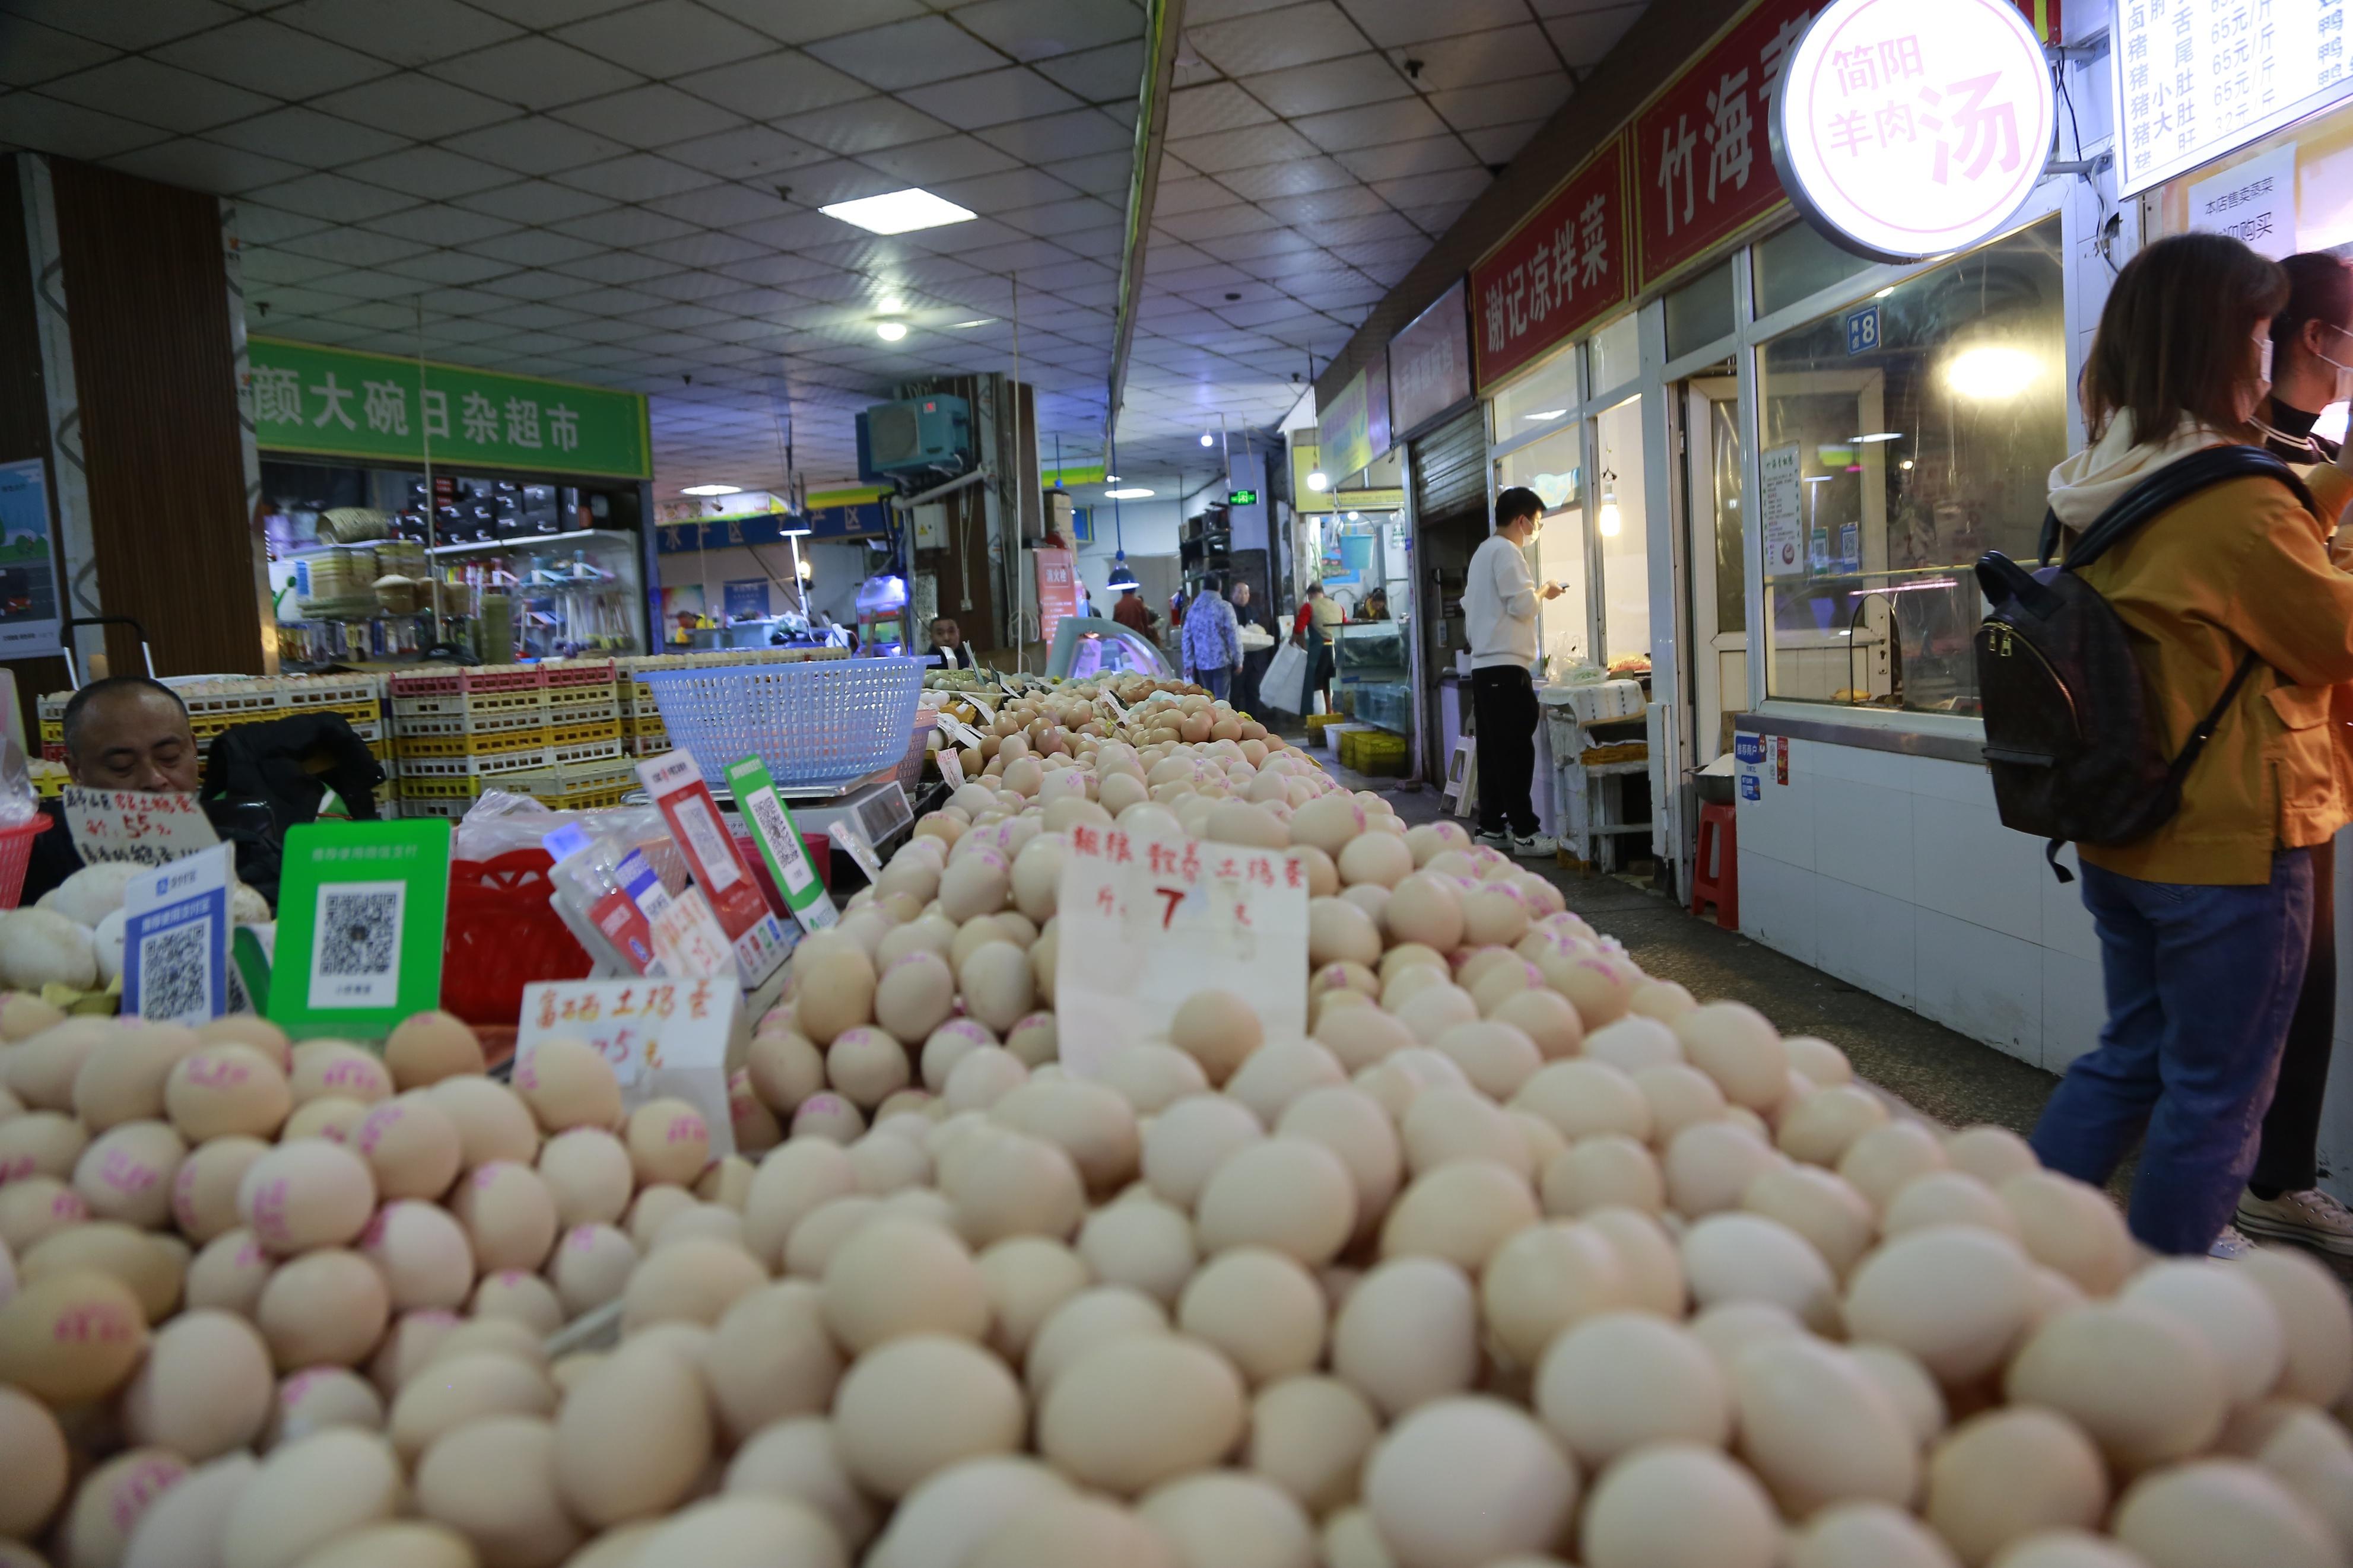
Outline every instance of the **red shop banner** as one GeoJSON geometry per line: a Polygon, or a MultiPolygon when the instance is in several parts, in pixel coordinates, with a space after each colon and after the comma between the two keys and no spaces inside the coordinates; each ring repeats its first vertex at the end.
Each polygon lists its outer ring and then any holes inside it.
{"type": "Polygon", "coordinates": [[[1633,184],[1639,214],[1640,283],[1644,288],[1776,209],[1787,197],[1773,165],[1769,142],[1771,93],[1816,8],[1805,0],[1764,0],[1681,74],[1635,121],[1633,128],[1633,184]]]}
{"type": "Polygon", "coordinates": [[[1472,324],[1479,384],[1483,389],[1526,364],[1631,299],[1632,288],[1627,240],[1624,138],[1613,137],[1534,215],[1472,270],[1472,324]]]}

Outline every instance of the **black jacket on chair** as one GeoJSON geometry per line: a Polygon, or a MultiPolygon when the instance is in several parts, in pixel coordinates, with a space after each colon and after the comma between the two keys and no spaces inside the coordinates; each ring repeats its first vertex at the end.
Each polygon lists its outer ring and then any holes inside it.
{"type": "MultiPolygon", "coordinates": [[[[321,713],[234,725],[214,740],[208,752],[200,795],[211,813],[223,802],[260,803],[269,812],[270,850],[265,893],[274,905],[280,858],[288,827],[315,820],[327,788],[332,788],[354,820],[376,819],[375,790],[385,779],[381,764],[341,714],[321,713]]],[[[244,846],[239,847],[240,879],[261,889],[263,881],[246,870],[244,846]]]]}

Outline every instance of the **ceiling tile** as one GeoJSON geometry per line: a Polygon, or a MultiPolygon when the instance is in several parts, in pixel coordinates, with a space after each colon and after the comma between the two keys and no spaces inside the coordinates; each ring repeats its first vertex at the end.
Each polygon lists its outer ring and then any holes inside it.
{"type": "Polygon", "coordinates": [[[1566,79],[1558,75],[1533,76],[1479,88],[1431,92],[1428,102],[1453,129],[1469,130],[1547,118],[1568,98],[1571,89],[1566,79]]]}
{"type": "Polygon", "coordinates": [[[533,35],[446,61],[432,68],[433,75],[535,111],[629,88],[642,79],[637,74],[546,37],[533,35]]]}
{"type": "Polygon", "coordinates": [[[1017,166],[1018,159],[970,135],[958,135],[871,153],[860,161],[910,184],[925,186],[997,172],[1017,166]]]}
{"type": "MultiPolygon", "coordinates": [[[[847,160],[836,159],[795,169],[782,183],[792,193],[788,200],[793,207],[809,209],[904,188],[903,182],[880,171],[847,160]]],[[[849,226],[825,230],[832,237],[839,237],[845,232],[854,234],[866,232],[849,226]]],[[[838,220],[825,219],[828,225],[838,220]]]]}
{"type": "Polygon", "coordinates": [[[471,0],[479,8],[492,12],[526,28],[542,29],[560,26],[589,15],[617,9],[633,0],[471,0]]]}
{"type": "MultiPolygon", "coordinates": [[[[272,246],[301,234],[311,233],[328,226],[328,220],[248,201],[231,203],[237,234],[247,246],[272,246]]],[[[10,100],[0,99],[0,110],[10,100]]]]}
{"type": "MultiPolygon", "coordinates": [[[[150,52],[156,59],[278,98],[309,98],[388,73],[391,66],[331,42],[259,16],[248,18],[156,47],[150,52]]],[[[5,53],[18,47],[12,37],[5,53]]]]}
{"type": "Polygon", "coordinates": [[[670,85],[754,120],[775,120],[866,96],[870,89],[856,79],[797,50],[777,50],[677,79],[670,85]]]}
{"type": "Polygon", "coordinates": [[[650,209],[707,228],[730,228],[776,216],[784,209],[774,191],[733,184],[720,184],[646,202],[650,209]]]}
{"type": "Polygon", "coordinates": [[[513,262],[519,265],[543,267],[592,255],[604,247],[596,244],[543,229],[530,229],[474,243],[464,247],[471,252],[513,262]]]}
{"type": "MultiPolygon", "coordinates": [[[[1339,0],[1343,6],[1378,47],[1388,47],[1495,28],[1525,22],[1529,13],[1526,0],[1451,0],[1442,7],[1430,5],[1427,0],[1339,0]]],[[[1567,3],[1590,4],[1593,0],[1563,0],[1567,3]]]]}
{"type": "Polygon", "coordinates": [[[565,172],[557,177],[562,184],[587,190],[621,201],[643,201],[658,196],[675,195],[713,184],[712,175],[650,153],[637,153],[565,172]]]}
{"type": "Polygon", "coordinates": [[[1123,151],[1106,153],[1046,164],[1049,173],[1081,190],[1117,200],[1124,206],[1130,187],[1134,163],[1133,153],[1123,151]]]}
{"type": "Polygon", "coordinates": [[[1059,238],[1119,222],[1120,211],[1095,198],[1082,197],[1007,211],[998,216],[1008,226],[1034,236],[1059,238]]]}
{"type": "Polygon", "coordinates": [[[455,85],[414,73],[404,73],[365,83],[333,96],[336,112],[364,123],[383,126],[401,135],[420,140],[437,140],[513,117],[517,111],[512,107],[455,85]]]}
{"type": "Polygon", "coordinates": [[[511,182],[509,171],[438,147],[420,145],[343,167],[345,174],[421,198],[443,200],[484,190],[511,182]]]}
{"type": "Polygon", "coordinates": [[[949,134],[953,129],[932,117],[887,98],[870,98],[793,116],[776,122],[778,129],[843,156],[859,156],[874,151],[949,134]]]}
{"type": "Polygon", "coordinates": [[[518,182],[459,198],[456,205],[481,213],[526,224],[543,224],[582,216],[612,205],[606,197],[543,180],[518,182]]]}
{"type": "MultiPolygon", "coordinates": [[[[628,251],[610,251],[556,264],[554,271],[607,285],[608,292],[676,271],[678,264],[628,251]]],[[[621,310],[647,308],[649,301],[633,296],[617,306],[609,300],[590,297],[575,301],[575,308],[595,313],[610,314],[621,310]]]]}
{"type": "Polygon", "coordinates": [[[1013,67],[902,89],[898,96],[913,106],[962,130],[972,130],[1083,109],[1080,100],[1027,68],[1013,67]]]}
{"type": "Polygon", "coordinates": [[[512,271],[508,264],[459,251],[440,249],[387,263],[383,270],[425,282],[444,285],[472,285],[512,271]]]}
{"type": "Polygon", "coordinates": [[[417,254],[430,248],[423,244],[347,226],[287,240],[280,248],[346,266],[363,268],[417,254]]]}
{"type": "Polygon", "coordinates": [[[506,219],[474,211],[438,204],[416,207],[369,221],[367,226],[376,231],[438,246],[454,246],[514,230],[517,225],[506,219]]]}
{"type": "Polygon", "coordinates": [[[1108,0],[981,0],[955,10],[955,22],[1018,60],[1035,61],[1140,37],[1145,21],[1139,8],[1108,0]]]}
{"type": "Polygon", "coordinates": [[[1285,125],[1274,124],[1247,127],[1169,143],[1169,149],[1187,164],[1205,173],[1215,174],[1281,161],[1315,156],[1314,147],[1285,125]]]}
{"type": "Polygon", "coordinates": [[[1135,141],[1133,127],[1104,109],[1095,108],[1042,116],[980,131],[981,139],[1028,162],[1041,163],[1118,150],[1132,152],[1135,141]]]}
{"type": "Polygon", "coordinates": [[[980,214],[992,216],[1004,209],[1033,207],[1041,204],[1064,200],[1080,195],[1071,187],[1034,168],[1019,168],[936,186],[934,194],[980,214]]]}
{"type": "Polygon", "coordinates": [[[557,119],[632,146],[648,148],[710,135],[739,127],[744,121],[731,112],[663,85],[652,85],[575,104],[555,111],[557,119]]]}
{"type": "MultiPolygon", "coordinates": [[[[802,247],[839,241],[858,232],[852,226],[815,211],[798,210],[730,231],[738,237],[779,252],[797,250],[802,247]]],[[[754,283],[789,283],[799,278],[816,277],[830,269],[797,257],[775,256],[764,261],[731,265],[723,268],[728,274],[754,283]]]]}
{"type": "Polygon", "coordinates": [[[195,137],[174,137],[150,146],[105,159],[111,166],[142,177],[199,191],[227,195],[297,177],[306,172],[302,166],[195,137]]]}
{"type": "Polygon", "coordinates": [[[1237,233],[1269,222],[1267,215],[1248,205],[1239,204],[1234,206],[1164,217],[1155,215],[1155,228],[1177,238],[1188,241],[1237,233]]]}
{"type": "Polygon", "coordinates": [[[94,5],[86,0],[12,0],[7,8],[12,16],[125,50],[147,49],[173,38],[236,21],[238,14],[211,0],[114,0],[111,4],[94,5]]]}
{"type": "Polygon", "coordinates": [[[1496,164],[1509,163],[1544,122],[1540,121],[1527,121],[1514,124],[1474,130],[1464,132],[1463,139],[1482,162],[1496,164]]]}
{"type": "Polygon", "coordinates": [[[1410,53],[1425,62],[1415,84],[1428,94],[1536,76],[1549,75],[1558,80],[1563,97],[1570,85],[1541,26],[1531,24],[1415,44],[1410,53]]]}
{"type": "MultiPolygon", "coordinates": [[[[726,234],[705,233],[647,246],[641,254],[647,258],[662,260],[675,266],[699,269],[727,261],[746,259],[760,254],[758,247],[726,234]]],[[[709,302],[712,298],[740,290],[738,282],[706,270],[680,270],[644,279],[638,287],[668,298],[709,302]]]]}
{"type": "Polygon", "coordinates": [[[1144,59],[1144,46],[1138,41],[1038,61],[1035,68],[1058,84],[1088,102],[1135,98],[1140,90],[1144,59]]]}
{"type": "Polygon", "coordinates": [[[854,5],[781,3],[777,0],[702,0],[709,6],[786,44],[804,44],[866,27],[923,15],[927,8],[922,0],[860,0],[854,5]]]}
{"type": "Polygon", "coordinates": [[[1350,172],[1330,158],[1316,156],[1238,170],[1219,176],[1218,182],[1246,200],[1260,201],[1277,196],[1301,195],[1342,187],[1356,183],[1350,172]]]}
{"type": "Polygon", "coordinates": [[[448,139],[445,145],[523,174],[541,175],[611,157],[626,150],[620,142],[537,115],[448,139]]]}
{"type": "Polygon", "coordinates": [[[1413,90],[1403,75],[1380,55],[1366,53],[1246,79],[1242,86],[1286,119],[1335,111],[1410,96],[1413,90]]]}
{"type": "Polygon", "coordinates": [[[1005,57],[943,17],[934,16],[873,27],[807,45],[808,53],[886,92],[959,76],[990,70],[1005,64],[1005,57]]]}
{"type": "Polygon", "coordinates": [[[1155,217],[1230,205],[1236,199],[1233,194],[1217,181],[1198,176],[1175,179],[1164,177],[1157,188],[1153,210],[1155,217]]]}
{"type": "Polygon", "coordinates": [[[765,50],[768,41],[761,35],[690,0],[649,0],[645,3],[556,29],[554,37],[638,73],[665,79],[724,64],[765,50]]]}
{"type": "Polygon", "coordinates": [[[210,139],[310,166],[340,166],[396,150],[405,144],[401,139],[375,129],[306,108],[290,107],[216,130],[210,139]]]}
{"type": "Polygon", "coordinates": [[[1470,204],[1466,199],[1427,205],[1411,206],[1401,209],[1406,216],[1426,234],[1434,239],[1443,236],[1470,204]]]}
{"type": "Polygon", "coordinates": [[[1448,127],[1420,98],[1406,98],[1302,119],[1293,121],[1295,128],[1323,150],[1335,153],[1442,134],[1448,127]]]}
{"type": "Polygon", "coordinates": [[[243,278],[249,284],[258,283],[296,285],[336,271],[335,263],[283,250],[248,244],[241,246],[239,260],[243,278]]]}
{"type": "Polygon", "coordinates": [[[13,15],[0,21],[0,82],[11,87],[24,87],[92,67],[113,58],[115,51],[108,46],[13,15]]]}
{"type": "Polygon", "coordinates": [[[490,46],[517,34],[516,26],[459,0],[401,0],[395,5],[377,0],[297,0],[271,14],[273,19],[399,65],[415,67],[490,46]]]}
{"type": "Polygon", "coordinates": [[[1448,134],[1409,142],[1387,144],[1338,154],[1338,162],[1367,183],[1477,166],[1478,161],[1460,139],[1448,134]]]}
{"type": "Polygon", "coordinates": [[[1307,236],[1287,228],[1267,227],[1230,236],[1209,238],[1199,242],[1200,250],[1223,261],[1237,262],[1249,258],[1282,254],[1315,256],[1319,254],[1314,241],[1307,236]]]}
{"type": "MultiPolygon", "coordinates": [[[[1545,24],[1546,30],[1569,65],[1582,69],[1600,63],[1642,11],[1642,4],[1637,3],[1612,5],[1549,17],[1545,24]]],[[[1538,0],[1540,15],[1549,8],[1538,0]]]]}
{"type": "Polygon", "coordinates": [[[1239,78],[1358,52],[1367,47],[1362,34],[1331,0],[1313,0],[1307,3],[1237,17],[1229,21],[1188,24],[1185,39],[1195,52],[1230,77],[1239,78]]]}
{"type": "Polygon", "coordinates": [[[752,125],[685,142],[674,143],[663,148],[664,156],[724,178],[773,182],[776,176],[829,157],[828,152],[765,126],[752,125]]]}
{"type": "Polygon", "coordinates": [[[561,299],[586,291],[592,285],[586,280],[546,270],[533,268],[512,272],[482,283],[485,289],[518,298],[543,300],[561,299]]]}
{"type": "Polygon", "coordinates": [[[44,94],[105,112],[120,112],[136,120],[183,133],[191,133],[268,110],[275,105],[271,100],[186,70],[131,56],[52,81],[43,88],[44,94]]]}
{"type": "Polygon", "coordinates": [[[1316,224],[1335,223],[1344,218],[1366,217],[1388,212],[1388,205],[1366,185],[1343,185],[1338,190],[1320,191],[1310,196],[1286,196],[1273,205],[1278,215],[1295,228],[1308,228],[1316,224]]]}
{"type": "Polygon", "coordinates": [[[1176,90],[1170,97],[1166,134],[1171,141],[1249,125],[1264,123],[1276,117],[1266,106],[1231,81],[1219,81],[1176,90]]]}
{"type": "Polygon", "coordinates": [[[609,211],[550,226],[555,232],[612,247],[632,247],[697,232],[696,226],[641,208],[619,206],[609,211]]]}
{"type": "Polygon", "coordinates": [[[283,206],[337,222],[354,223],[416,204],[413,198],[335,174],[321,173],[256,190],[254,195],[267,205],[283,206]]]}

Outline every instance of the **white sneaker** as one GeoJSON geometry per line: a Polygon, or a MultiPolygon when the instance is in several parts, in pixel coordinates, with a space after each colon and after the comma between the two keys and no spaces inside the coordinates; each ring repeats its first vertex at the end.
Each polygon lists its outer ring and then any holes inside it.
{"type": "Polygon", "coordinates": [[[2226,1261],[2237,1261],[2246,1257],[2255,1249],[2253,1242],[2234,1226],[2226,1225],[2207,1251],[2210,1258],[2226,1261]]]}
{"type": "Polygon", "coordinates": [[[2249,1192],[2242,1194],[2235,1216],[2238,1226],[2252,1235],[2303,1244],[2339,1256],[2353,1256],[2353,1211],[2329,1194],[2317,1189],[2285,1193],[2267,1201],[2249,1192]]]}
{"type": "Polygon", "coordinates": [[[1475,834],[1474,840],[1477,844],[1506,853],[1512,850],[1515,840],[1509,832],[1488,832],[1482,830],[1475,834]]]}
{"type": "Polygon", "coordinates": [[[1558,847],[1556,840],[1549,836],[1539,834],[1524,838],[1514,837],[1510,842],[1510,853],[1518,858],[1537,859],[1550,859],[1556,857],[1558,847]]]}

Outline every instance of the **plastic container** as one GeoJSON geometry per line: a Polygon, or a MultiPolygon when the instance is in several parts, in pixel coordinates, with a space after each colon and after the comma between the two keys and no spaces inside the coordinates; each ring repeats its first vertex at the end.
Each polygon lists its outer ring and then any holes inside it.
{"type": "Polygon", "coordinates": [[[587,978],[592,961],[550,903],[552,858],[542,848],[509,850],[487,861],[456,860],[451,863],[442,984],[442,1006],[473,1025],[512,1025],[519,1015],[524,985],[532,982],[587,978]]]}
{"type": "Polygon", "coordinates": [[[34,838],[52,826],[52,819],[47,814],[37,814],[19,826],[0,828],[0,909],[12,910],[17,908],[27,871],[34,838]]]}
{"type": "Polygon", "coordinates": [[[776,783],[787,787],[839,784],[904,763],[922,688],[923,661],[909,658],[861,658],[857,659],[642,670],[639,677],[652,689],[668,735],[692,755],[707,784],[725,787],[724,768],[749,754],[759,756],[776,783]]]}

